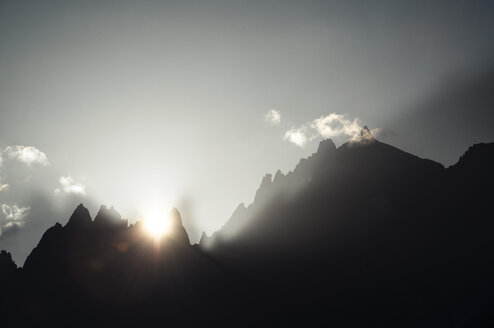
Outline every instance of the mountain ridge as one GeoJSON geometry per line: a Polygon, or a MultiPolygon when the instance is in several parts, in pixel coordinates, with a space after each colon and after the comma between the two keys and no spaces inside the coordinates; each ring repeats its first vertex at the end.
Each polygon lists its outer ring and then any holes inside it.
{"type": "MultiPolygon", "coordinates": [[[[252,203],[246,206],[242,203],[235,209],[230,219],[225,223],[221,229],[213,233],[211,237],[204,238],[199,244],[207,248],[211,246],[215,237],[219,237],[229,226],[235,226],[235,221],[242,221],[246,215],[245,211],[254,211],[261,197],[265,203],[266,198],[272,198],[271,194],[287,194],[287,189],[291,189],[287,197],[293,197],[293,193],[304,188],[315,178],[317,179],[330,166],[334,168],[336,166],[341,167],[347,165],[357,160],[351,156],[358,149],[359,156],[365,151],[366,158],[373,159],[373,154],[378,147],[382,155],[387,156],[392,152],[394,157],[392,163],[396,165],[398,160],[401,163],[413,161],[416,166],[428,166],[437,171],[445,169],[442,164],[407,153],[393,146],[379,142],[371,135],[369,130],[364,128],[358,137],[349,141],[337,148],[331,139],[325,139],[319,143],[318,150],[307,158],[302,158],[293,170],[284,175],[278,169],[273,180],[272,174],[266,174],[263,178],[252,203]]],[[[378,161],[384,161],[389,160],[388,158],[379,157],[378,161]]],[[[242,230],[241,224],[239,223],[235,230],[242,230]]],[[[386,169],[396,169],[396,167],[390,167],[386,169]]],[[[263,206],[266,204],[261,204],[258,206],[263,206]]],[[[231,234],[235,235],[236,231],[231,234]]]]}

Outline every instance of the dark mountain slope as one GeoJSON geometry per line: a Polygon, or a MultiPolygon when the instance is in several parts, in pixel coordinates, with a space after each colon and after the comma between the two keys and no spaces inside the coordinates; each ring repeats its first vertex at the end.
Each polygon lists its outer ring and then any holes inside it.
{"type": "Polygon", "coordinates": [[[220,261],[231,264],[242,272],[248,272],[253,282],[252,291],[258,286],[263,290],[254,292],[262,294],[265,286],[270,286],[269,304],[280,304],[280,311],[294,313],[291,321],[304,320],[296,315],[297,303],[285,293],[303,298],[307,315],[338,325],[363,325],[372,322],[382,325],[454,326],[492,310],[491,297],[494,287],[489,276],[494,274],[493,237],[494,225],[490,201],[494,195],[492,187],[493,144],[473,146],[455,166],[446,169],[433,161],[421,159],[373,139],[365,130],[362,138],[346,143],[337,150],[329,139],[320,144],[318,151],[285,176],[278,173],[272,182],[270,175],[264,178],[253,202],[249,207],[240,206],[227,224],[210,238],[203,238],[200,245],[220,261]]]}
{"type": "Polygon", "coordinates": [[[322,240],[332,240],[331,235],[338,231],[333,228],[344,220],[346,225],[357,216],[366,221],[360,223],[360,227],[366,226],[373,217],[391,216],[394,210],[413,206],[424,201],[428,194],[435,192],[445,177],[446,171],[440,164],[411,155],[391,146],[379,142],[371,137],[366,139],[349,142],[337,149],[330,139],[321,142],[318,151],[307,159],[302,159],[294,170],[285,176],[278,171],[273,181],[270,174],[265,176],[252,204],[247,209],[241,204],[224,227],[210,238],[203,241],[205,248],[223,244],[231,244],[251,243],[261,247],[276,247],[279,243],[284,250],[288,243],[297,248],[306,243],[318,243],[322,240]]]}

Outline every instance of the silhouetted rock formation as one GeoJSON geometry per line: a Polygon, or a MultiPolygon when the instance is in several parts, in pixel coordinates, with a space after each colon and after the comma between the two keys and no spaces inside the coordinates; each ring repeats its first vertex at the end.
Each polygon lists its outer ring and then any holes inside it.
{"type": "Polygon", "coordinates": [[[317,153],[321,155],[319,156],[327,156],[332,153],[337,149],[332,139],[326,139],[322,141],[321,141],[318,147],[317,153]]]}
{"type": "Polygon", "coordinates": [[[13,261],[10,253],[5,251],[6,250],[1,250],[0,253],[0,274],[5,275],[7,275],[15,272],[17,268],[17,266],[13,261]]]}
{"type": "Polygon", "coordinates": [[[110,228],[123,227],[127,227],[128,223],[127,220],[123,220],[120,215],[113,207],[109,208],[103,205],[102,205],[99,211],[94,220],[95,225],[102,228],[110,228]]]}
{"type": "Polygon", "coordinates": [[[170,227],[171,237],[178,242],[182,243],[183,244],[190,245],[190,241],[187,233],[182,223],[181,215],[180,214],[176,208],[173,208],[170,213],[170,227]]]}
{"type": "MultiPolygon", "coordinates": [[[[33,324],[39,321],[63,326],[66,319],[73,317],[77,318],[77,322],[71,322],[71,326],[92,326],[95,321],[108,324],[131,325],[137,324],[134,320],[139,317],[140,326],[162,320],[162,312],[155,309],[160,307],[169,310],[173,315],[167,316],[166,321],[172,325],[194,323],[197,315],[208,317],[197,305],[190,310],[191,318],[182,318],[183,310],[189,302],[198,297],[195,293],[211,293],[209,282],[213,283],[222,276],[216,265],[206,256],[199,252],[197,248],[190,245],[188,236],[182,224],[180,213],[174,208],[170,213],[170,228],[166,236],[159,240],[152,239],[144,230],[140,222],[129,226],[114,209],[102,206],[93,222],[87,209],[81,204],[77,207],[65,227],[58,223],[46,231],[38,244],[26,260],[22,271],[25,298],[19,303],[28,307],[14,309],[23,313],[23,324],[33,324]],[[119,312],[122,308],[138,312],[134,317],[133,312],[119,312]]],[[[7,272],[4,268],[4,252],[0,257],[0,272],[7,272]]]]}
{"type": "Polygon", "coordinates": [[[202,231],[204,232],[201,235],[200,242],[198,243],[203,245],[207,243],[207,241],[209,238],[206,233],[207,232],[202,231]]]}
{"type": "Polygon", "coordinates": [[[350,215],[359,216],[365,212],[367,217],[386,215],[374,211],[389,209],[381,206],[383,201],[390,207],[395,200],[398,206],[402,206],[404,202],[416,201],[422,191],[421,188],[433,188],[445,171],[440,164],[428,160],[424,160],[377,141],[371,136],[368,129],[364,128],[361,134],[363,139],[351,140],[337,150],[330,138],[321,142],[317,152],[308,158],[300,161],[296,168],[285,176],[278,172],[274,182],[269,174],[264,177],[254,199],[253,204],[246,208],[242,203],[234,212],[231,218],[219,232],[213,234],[210,244],[224,244],[230,238],[232,243],[251,243],[261,248],[274,247],[279,243],[285,251],[289,243],[295,248],[300,248],[300,241],[307,243],[318,243],[336,232],[334,225],[341,220],[348,220],[350,215]],[[237,228],[240,220],[243,224],[241,229],[237,228]],[[370,208],[364,211],[365,206],[370,208]],[[301,234],[307,234],[306,238],[301,234]]]}
{"type": "Polygon", "coordinates": [[[11,282],[0,295],[0,314],[7,324],[66,326],[148,326],[152,325],[189,326],[209,324],[217,326],[300,326],[473,327],[480,323],[492,324],[494,285],[494,225],[491,202],[494,197],[494,144],[478,144],[469,148],[456,164],[448,168],[429,160],[422,159],[377,141],[365,127],[359,135],[337,149],[331,140],[322,141],[316,153],[300,161],[292,172],[265,175],[251,205],[240,204],[222,228],[210,237],[203,233],[199,245],[191,245],[178,210],[172,209],[169,235],[160,240],[154,239],[145,233],[140,222],[129,226],[113,208],[102,207],[93,221],[84,205],[79,205],[65,227],[58,223],[46,231],[22,268],[18,270],[7,252],[0,253],[0,278],[11,282]]]}
{"type": "Polygon", "coordinates": [[[87,227],[91,224],[91,219],[89,211],[82,205],[84,204],[79,204],[78,206],[70,218],[67,224],[66,223],[67,228],[75,229],[79,229],[87,227]]]}
{"type": "Polygon", "coordinates": [[[14,262],[10,253],[2,249],[0,252],[0,325],[7,327],[17,322],[18,318],[15,316],[18,312],[17,306],[21,304],[19,297],[22,295],[22,286],[20,283],[21,273],[14,262]]]}

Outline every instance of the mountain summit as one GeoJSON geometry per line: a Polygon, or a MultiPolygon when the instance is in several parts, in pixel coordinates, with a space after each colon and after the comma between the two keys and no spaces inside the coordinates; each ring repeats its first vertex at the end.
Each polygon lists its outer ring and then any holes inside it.
{"type": "Polygon", "coordinates": [[[285,175],[278,173],[274,182],[270,174],[265,175],[251,205],[246,208],[243,205],[235,210],[230,221],[219,231],[206,241],[209,245],[230,243],[251,243],[254,248],[272,247],[290,244],[298,249],[302,232],[311,235],[304,243],[317,243],[335,233],[335,217],[360,216],[359,212],[368,206],[368,216],[380,216],[379,212],[391,209],[394,201],[405,203],[417,198],[424,192],[421,188],[435,188],[434,182],[445,173],[445,169],[439,164],[432,161],[419,158],[376,140],[371,134],[368,128],[364,126],[358,139],[353,139],[337,149],[331,139],[321,141],[317,151],[306,159],[302,159],[293,171],[285,175]],[[384,199],[390,206],[383,207],[378,205],[384,199]],[[237,228],[242,220],[241,229],[237,228]],[[282,228],[283,234],[279,233],[282,228]]]}
{"type": "Polygon", "coordinates": [[[175,208],[173,208],[170,212],[170,234],[173,239],[181,243],[188,245],[190,245],[190,241],[187,233],[182,223],[181,215],[180,215],[179,211],[175,208]]]}
{"type": "Polygon", "coordinates": [[[69,228],[73,228],[76,229],[90,225],[92,221],[90,214],[87,208],[84,207],[83,204],[79,204],[78,206],[71,216],[67,224],[65,225],[69,228]]]}

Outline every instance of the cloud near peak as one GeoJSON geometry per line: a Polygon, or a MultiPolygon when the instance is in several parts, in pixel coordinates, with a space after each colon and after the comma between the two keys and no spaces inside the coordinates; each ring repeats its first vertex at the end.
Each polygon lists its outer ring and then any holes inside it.
{"type": "Polygon", "coordinates": [[[306,143],[319,137],[326,138],[331,138],[344,136],[353,138],[359,134],[363,127],[358,118],[349,119],[343,114],[331,113],[328,115],[319,117],[297,128],[293,128],[287,131],[284,136],[284,139],[300,147],[304,147],[306,143]]]}
{"type": "Polygon", "coordinates": [[[355,118],[353,121],[345,118],[345,116],[341,114],[332,113],[326,116],[322,116],[316,119],[311,123],[311,127],[317,131],[319,135],[325,138],[337,137],[344,135],[352,137],[359,133],[362,129],[362,126],[359,122],[358,118],[355,118]]]}
{"type": "Polygon", "coordinates": [[[36,148],[31,146],[26,146],[16,145],[14,146],[9,146],[5,148],[4,152],[9,159],[14,159],[25,163],[30,166],[34,164],[38,164],[44,166],[48,165],[49,162],[45,153],[36,148]]]}

